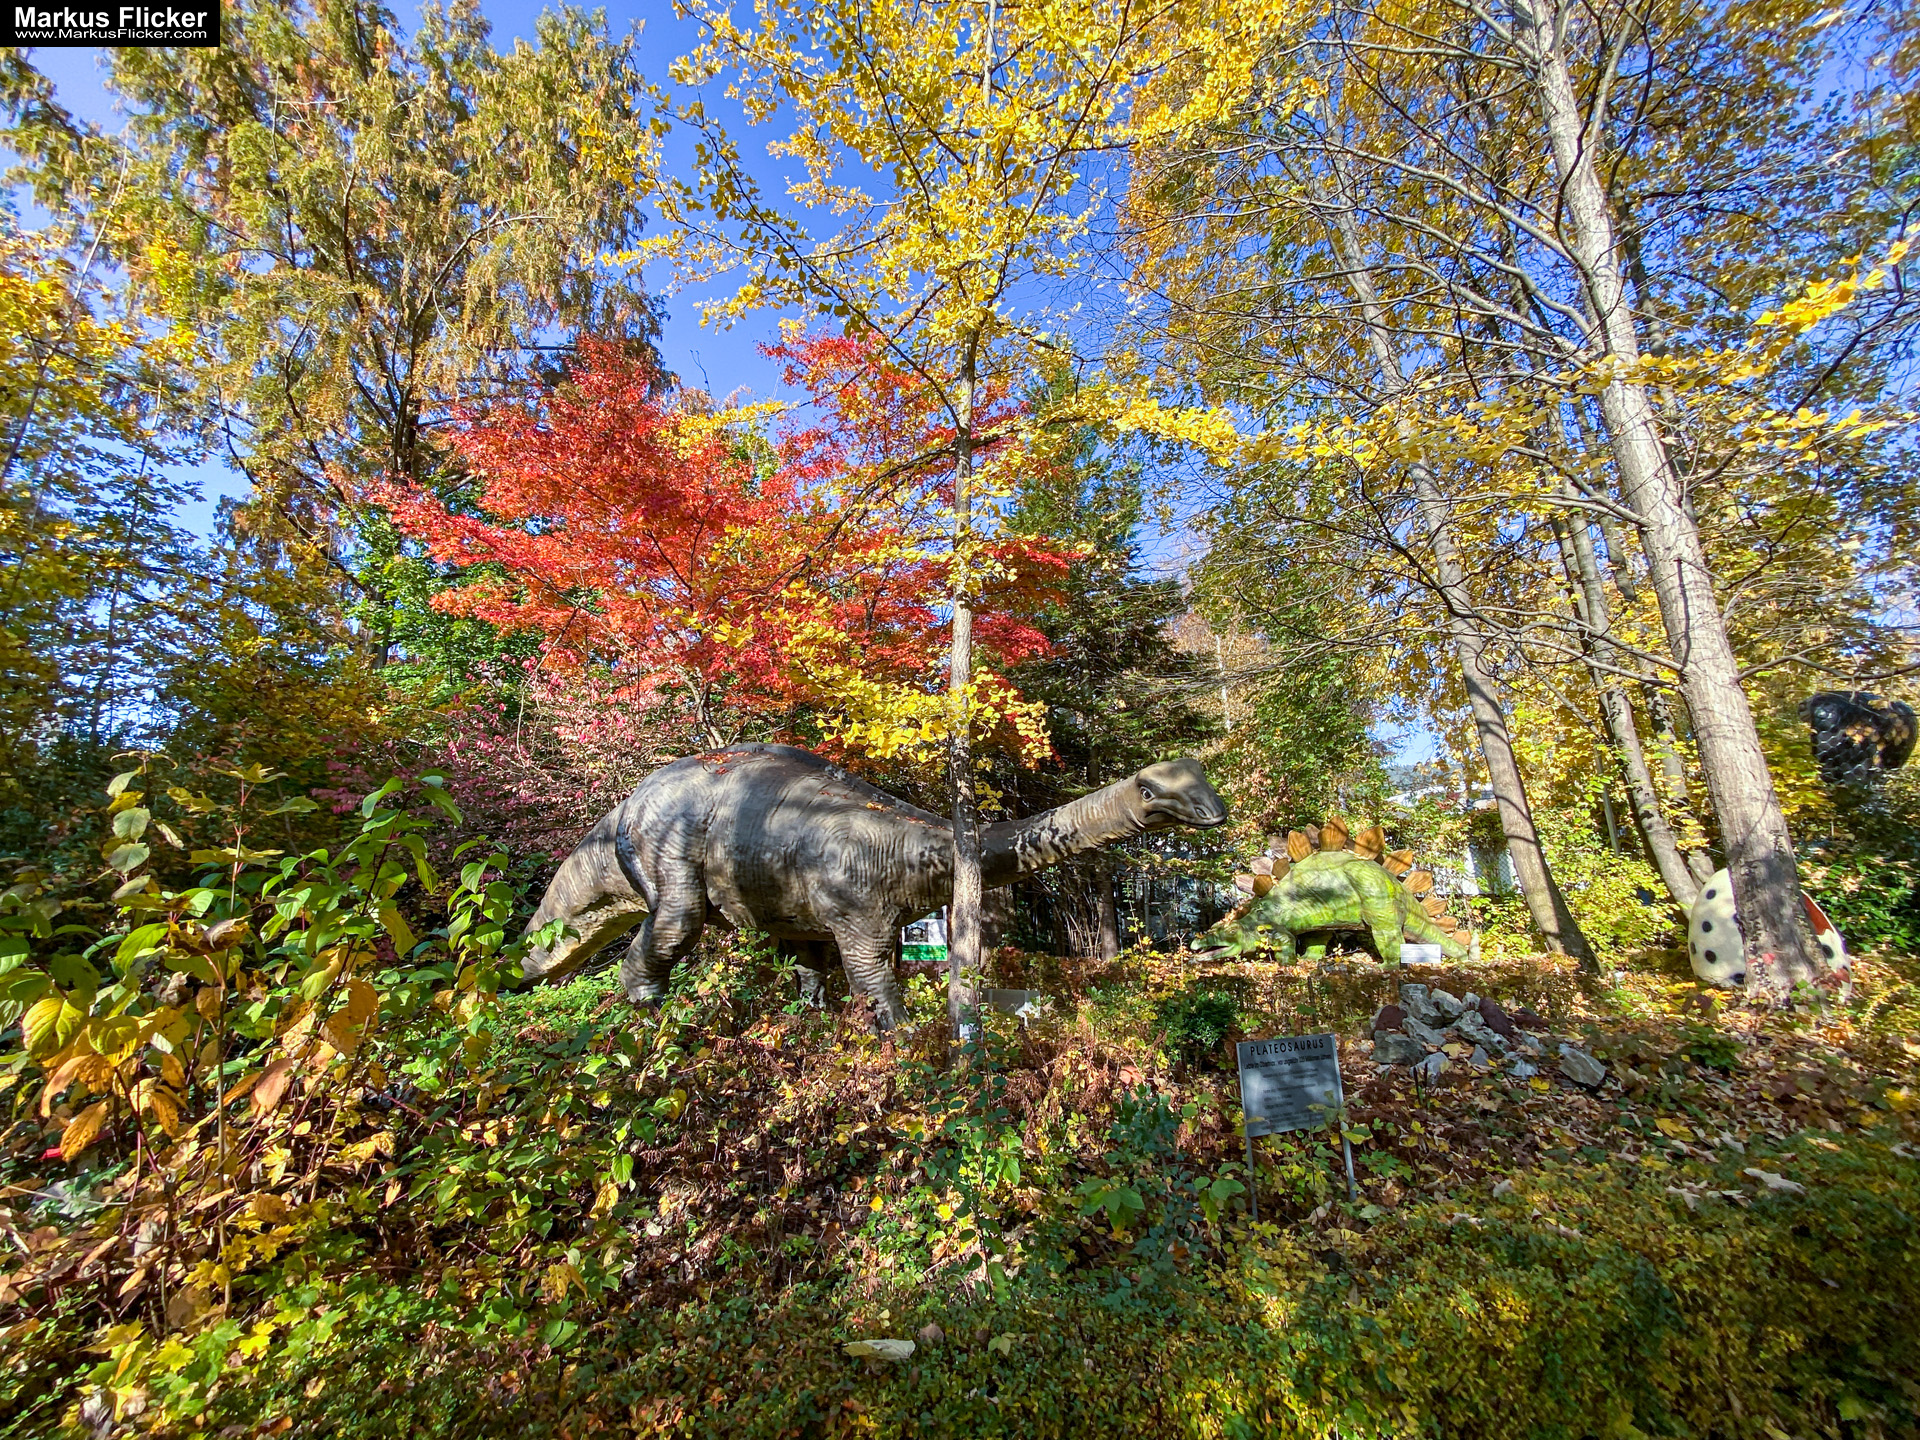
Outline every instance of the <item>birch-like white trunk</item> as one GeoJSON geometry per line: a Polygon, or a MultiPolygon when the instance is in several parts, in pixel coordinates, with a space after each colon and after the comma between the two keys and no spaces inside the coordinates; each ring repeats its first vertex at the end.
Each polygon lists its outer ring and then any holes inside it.
{"type": "Polygon", "coordinates": [[[1745,692],[1701,540],[1664,447],[1651,396],[1633,376],[1642,356],[1637,323],[1627,303],[1617,240],[1586,117],[1565,62],[1565,0],[1512,0],[1513,36],[1542,112],[1593,328],[1593,348],[1614,370],[1598,398],[1622,492],[1638,516],[1650,578],[1682,684],[1713,806],[1719,819],[1748,959],[1749,989],[1776,994],[1815,977],[1814,942],[1803,909],[1792,845],[1745,692]]]}
{"type": "Polygon", "coordinates": [[[1659,800],[1624,681],[1618,672],[1628,659],[1613,641],[1611,609],[1605,593],[1597,557],[1584,517],[1575,511],[1561,528],[1568,571],[1576,586],[1578,614],[1596,664],[1590,669],[1636,821],[1664,885],[1683,912],[1691,908],[1699,885],[1688,870],[1659,800]]]}

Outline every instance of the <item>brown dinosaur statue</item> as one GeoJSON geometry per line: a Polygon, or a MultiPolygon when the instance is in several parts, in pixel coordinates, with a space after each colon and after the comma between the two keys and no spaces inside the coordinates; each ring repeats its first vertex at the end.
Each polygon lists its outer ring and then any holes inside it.
{"type": "MultiPolygon", "coordinates": [[[[872,997],[882,1029],[898,1024],[906,1013],[891,961],[901,926],[947,902],[952,892],[953,850],[950,821],[889,795],[807,750],[749,743],[682,758],[646,776],[624,802],[599,820],[556,872],[527,930],[532,935],[556,920],[565,926],[558,940],[530,949],[522,965],[526,978],[562,977],[637,926],[619,971],[624,990],[636,1004],[663,998],[674,962],[689,952],[708,923],[766,931],[783,942],[835,942],[854,992],[872,997]]],[[[1002,886],[1078,853],[1142,833],[1178,825],[1209,827],[1225,822],[1227,810],[1195,760],[1181,758],[1152,765],[1128,778],[1036,816],[982,826],[983,880],[987,887],[1002,886]]]]}

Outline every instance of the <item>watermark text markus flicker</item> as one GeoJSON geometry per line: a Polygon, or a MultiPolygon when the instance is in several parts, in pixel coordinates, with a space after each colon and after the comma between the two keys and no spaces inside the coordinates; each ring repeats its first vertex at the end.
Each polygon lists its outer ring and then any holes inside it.
{"type": "Polygon", "coordinates": [[[56,6],[0,2],[0,43],[54,48],[99,47],[218,46],[220,29],[220,0],[188,0],[182,5],[67,4],[56,6]]]}

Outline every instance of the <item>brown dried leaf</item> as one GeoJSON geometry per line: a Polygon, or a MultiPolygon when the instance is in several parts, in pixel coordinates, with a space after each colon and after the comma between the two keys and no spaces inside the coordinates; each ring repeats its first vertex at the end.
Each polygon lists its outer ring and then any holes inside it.
{"type": "Polygon", "coordinates": [[[281,1102],[289,1086],[296,1061],[291,1058],[283,1058],[268,1066],[250,1092],[249,1100],[253,1115],[264,1116],[272,1112],[281,1102]]]}

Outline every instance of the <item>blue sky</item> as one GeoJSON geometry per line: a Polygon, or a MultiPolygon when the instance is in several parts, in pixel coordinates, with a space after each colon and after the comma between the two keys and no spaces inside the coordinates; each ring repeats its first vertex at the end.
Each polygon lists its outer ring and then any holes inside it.
{"type": "MultiPolygon", "coordinates": [[[[774,367],[757,348],[776,333],[779,316],[767,312],[727,331],[700,326],[698,304],[703,294],[695,292],[666,296],[667,313],[661,347],[665,364],[686,382],[721,396],[743,389],[754,396],[787,398],[774,367]]],[[[667,87],[670,63],[699,44],[699,27],[675,14],[669,0],[607,5],[609,27],[617,32],[637,23],[642,67],[650,80],[667,87]]],[[[34,50],[32,60],[55,84],[60,99],[70,110],[108,130],[117,130],[125,121],[102,83],[103,53],[88,49],[34,50]]],[[[716,84],[701,95],[709,111],[729,128],[760,183],[772,193],[781,189],[791,162],[766,156],[765,145],[781,133],[777,124],[750,130],[741,113],[716,84]]],[[[215,459],[191,472],[202,489],[199,501],[184,507],[181,519],[197,532],[210,536],[218,500],[244,491],[244,483],[215,459]]],[[[492,25],[495,48],[504,50],[520,39],[531,41],[545,0],[485,0],[481,8],[492,25]]],[[[1416,726],[1383,725],[1379,733],[1399,760],[1424,760],[1438,752],[1437,738],[1416,726]]],[[[1149,565],[1177,574],[1190,557],[1194,537],[1180,533],[1142,536],[1149,565]]],[[[688,162],[690,147],[684,139],[670,135],[665,158],[669,165],[688,162]]],[[[662,273],[648,272],[650,287],[659,290],[667,277],[662,273]]],[[[403,20],[418,15],[401,8],[403,20]]]]}
{"type": "MultiPolygon", "coordinates": [[[[777,372],[756,347],[774,335],[778,317],[769,313],[725,332],[701,327],[696,306],[700,293],[670,296],[662,344],[664,362],[686,382],[722,396],[741,387],[760,397],[781,395],[777,372]]],[[[95,49],[33,49],[31,62],[54,82],[60,101],[75,114],[113,132],[125,123],[102,81],[105,52],[95,49]]],[[[609,25],[616,33],[635,23],[643,27],[639,48],[647,78],[665,86],[670,62],[698,44],[698,26],[676,16],[667,0],[646,0],[642,3],[607,5],[609,25]]],[[[715,86],[702,95],[710,111],[729,123],[762,183],[772,188],[784,177],[783,163],[765,157],[764,144],[775,136],[774,126],[749,134],[737,110],[715,86]]],[[[191,472],[201,487],[201,500],[184,508],[181,518],[199,534],[211,534],[215,505],[223,495],[242,493],[245,483],[215,459],[191,472]]],[[[533,40],[537,15],[548,6],[535,0],[490,0],[481,7],[492,25],[495,49],[505,50],[518,39],[533,40]]],[[[650,271],[647,279],[656,289],[667,277],[650,271]]],[[[30,225],[43,218],[23,209],[23,219],[30,225]]],[[[419,12],[398,9],[404,20],[419,12]]]]}

